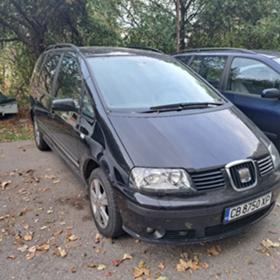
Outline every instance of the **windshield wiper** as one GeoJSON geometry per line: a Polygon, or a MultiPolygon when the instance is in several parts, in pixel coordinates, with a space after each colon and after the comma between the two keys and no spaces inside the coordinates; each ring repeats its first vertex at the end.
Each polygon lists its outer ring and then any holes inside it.
{"type": "Polygon", "coordinates": [[[175,111],[179,111],[189,109],[197,109],[213,107],[219,106],[225,104],[221,102],[190,102],[188,103],[176,103],[163,105],[151,107],[150,108],[149,110],[142,112],[145,113],[160,112],[175,111]]]}

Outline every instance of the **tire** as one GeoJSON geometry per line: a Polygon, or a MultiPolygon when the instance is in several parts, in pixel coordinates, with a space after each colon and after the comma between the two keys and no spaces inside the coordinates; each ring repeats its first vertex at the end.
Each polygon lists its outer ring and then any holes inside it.
{"type": "Polygon", "coordinates": [[[37,119],[34,115],[33,122],[33,131],[35,143],[37,147],[40,151],[49,151],[50,149],[50,148],[46,142],[44,140],[42,136],[42,132],[39,129],[37,121],[37,119]]]}
{"type": "Polygon", "coordinates": [[[117,205],[115,192],[112,186],[102,169],[98,168],[93,170],[89,179],[89,192],[90,204],[93,217],[96,226],[99,232],[104,236],[110,238],[115,238],[120,236],[124,234],[122,227],[122,221],[120,213],[117,205]]]}

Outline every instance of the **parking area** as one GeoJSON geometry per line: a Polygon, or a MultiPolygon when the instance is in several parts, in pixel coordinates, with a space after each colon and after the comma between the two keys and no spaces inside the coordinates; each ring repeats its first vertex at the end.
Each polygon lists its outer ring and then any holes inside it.
{"type": "Polygon", "coordinates": [[[92,220],[86,191],[79,179],[75,177],[65,163],[53,152],[40,153],[31,141],[0,143],[0,279],[6,280],[11,279],[80,279],[161,279],[275,279],[279,280],[280,264],[280,204],[278,203],[273,212],[260,223],[252,227],[249,232],[235,237],[214,243],[191,246],[173,246],[148,244],[134,239],[128,236],[115,240],[104,239],[98,233],[92,220]]]}

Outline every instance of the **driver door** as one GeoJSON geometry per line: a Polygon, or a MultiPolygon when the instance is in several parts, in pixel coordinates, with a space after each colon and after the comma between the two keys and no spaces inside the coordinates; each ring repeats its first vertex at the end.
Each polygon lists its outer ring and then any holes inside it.
{"type": "Polygon", "coordinates": [[[68,52],[63,55],[58,75],[57,80],[54,99],[65,99],[69,98],[74,100],[75,106],[76,107],[75,111],[52,111],[53,117],[53,122],[55,134],[55,141],[58,147],[71,162],[74,166],[79,167],[79,149],[80,133],[79,129],[80,109],[80,104],[82,88],[82,78],[79,65],[79,62],[76,56],[72,52],[68,52]]]}

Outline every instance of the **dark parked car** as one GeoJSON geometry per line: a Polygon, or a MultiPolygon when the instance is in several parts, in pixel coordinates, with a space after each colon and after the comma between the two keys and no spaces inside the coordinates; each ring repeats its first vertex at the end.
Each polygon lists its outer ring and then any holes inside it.
{"type": "Polygon", "coordinates": [[[280,128],[279,124],[280,118],[280,52],[264,51],[253,51],[242,49],[213,49],[195,49],[175,55],[175,57],[190,67],[204,78],[217,89],[221,92],[253,121],[274,143],[280,151],[280,128]]]}
{"type": "Polygon", "coordinates": [[[57,45],[47,49],[39,59],[35,67],[31,85],[31,115],[34,125],[35,143],[40,150],[52,149],[58,152],[81,178],[89,189],[90,204],[97,228],[106,237],[117,237],[124,231],[137,238],[158,242],[197,242],[225,237],[238,232],[262,218],[272,210],[279,193],[280,164],[278,151],[260,130],[228,101],[195,74],[172,57],[152,51],[104,47],[77,47],[70,45],[57,45]]]}

